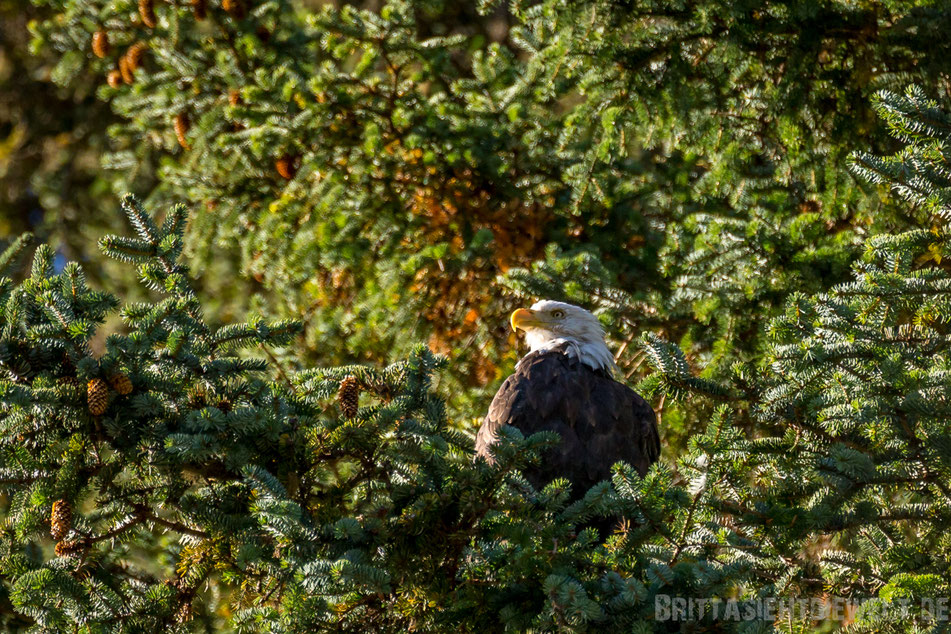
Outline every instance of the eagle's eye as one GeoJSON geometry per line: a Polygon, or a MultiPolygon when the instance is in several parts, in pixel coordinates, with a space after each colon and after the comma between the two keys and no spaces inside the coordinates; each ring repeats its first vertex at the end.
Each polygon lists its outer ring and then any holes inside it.
{"type": "Polygon", "coordinates": [[[556,309],[551,312],[552,317],[559,319],[564,318],[565,314],[564,310],[556,309]]]}

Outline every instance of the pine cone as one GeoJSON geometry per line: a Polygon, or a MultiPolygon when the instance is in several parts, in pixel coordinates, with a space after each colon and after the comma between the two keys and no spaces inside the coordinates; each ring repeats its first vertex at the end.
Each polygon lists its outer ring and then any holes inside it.
{"type": "Polygon", "coordinates": [[[61,385],[68,387],[79,387],[79,381],[73,376],[63,376],[56,380],[61,385]]]}
{"type": "Polygon", "coordinates": [[[65,557],[75,553],[81,548],[82,544],[80,541],[72,540],[68,541],[58,541],[55,547],[55,553],[57,557],[65,557]]]}
{"type": "Polygon", "coordinates": [[[141,65],[142,57],[144,52],[147,48],[146,44],[140,41],[132,45],[127,51],[125,56],[129,70],[134,73],[141,65]]]}
{"type": "Polygon", "coordinates": [[[50,534],[53,539],[59,542],[67,535],[72,526],[72,508],[70,503],[64,499],[55,501],[52,507],[51,518],[51,525],[50,534]]]}
{"type": "Polygon", "coordinates": [[[98,30],[93,34],[92,41],[92,49],[95,55],[100,58],[106,57],[109,53],[110,49],[110,45],[107,33],[102,30],[98,30]]]}
{"type": "Polygon", "coordinates": [[[118,88],[122,84],[123,80],[121,72],[117,69],[113,69],[108,73],[107,78],[107,82],[110,87],[114,88],[118,88]]]}
{"type": "Polygon", "coordinates": [[[339,405],[344,415],[348,419],[354,418],[357,415],[359,406],[359,398],[361,390],[360,384],[356,377],[352,376],[347,376],[341,381],[337,395],[339,405]]]}
{"type": "Polygon", "coordinates": [[[175,615],[175,622],[180,625],[191,621],[193,617],[193,613],[192,606],[190,601],[183,601],[180,606],[175,615]]]}
{"type": "Polygon", "coordinates": [[[126,56],[121,56],[118,61],[119,71],[123,81],[127,84],[131,84],[135,82],[134,72],[129,68],[126,56]]]}
{"type": "Polygon", "coordinates": [[[245,18],[247,14],[247,10],[243,0],[222,0],[222,8],[233,18],[237,20],[241,20],[245,18]]]}
{"type": "Polygon", "coordinates": [[[233,106],[237,106],[241,104],[241,91],[237,89],[230,89],[228,97],[229,105],[233,106]]]}
{"type": "Polygon", "coordinates": [[[157,23],[153,0],[139,0],[138,6],[139,8],[139,13],[145,26],[149,28],[154,28],[157,23]]]}
{"type": "Polygon", "coordinates": [[[190,127],[190,122],[187,113],[182,112],[182,113],[177,114],[174,120],[174,128],[177,139],[180,146],[185,149],[189,149],[189,146],[186,135],[190,127]]]}
{"type": "Polygon", "coordinates": [[[119,373],[114,375],[110,378],[110,382],[114,390],[121,395],[129,395],[133,390],[133,386],[131,380],[125,374],[119,373]]]}
{"type": "Polygon", "coordinates": [[[285,155],[275,160],[275,168],[281,177],[287,180],[293,179],[297,172],[297,157],[285,155]]]}
{"type": "Polygon", "coordinates": [[[97,417],[104,414],[108,407],[109,395],[109,386],[105,381],[99,378],[94,378],[87,383],[87,402],[90,413],[97,417]]]}
{"type": "Polygon", "coordinates": [[[192,0],[191,4],[193,13],[195,19],[200,21],[206,19],[207,15],[207,7],[206,0],[192,0]]]}

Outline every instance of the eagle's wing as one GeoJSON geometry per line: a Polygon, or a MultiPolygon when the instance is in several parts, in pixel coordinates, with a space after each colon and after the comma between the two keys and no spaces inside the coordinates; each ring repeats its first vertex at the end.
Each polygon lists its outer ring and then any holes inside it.
{"type": "Polygon", "coordinates": [[[582,493],[598,482],[610,477],[610,468],[615,462],[624,461],[632,465],[643,475],[660,454],[660,441],[654,412],[644,399],[622,384],[556,351],[530,353],[519,364],[516,370],[503,384],[494,398],[476,438],[476,453],[492,462],[491,448],[502,425],[513,425],[527,436],[540,431],[557,431],[563,442],[544,453],[540,466],[525,474],[534,485],[541,486],[557,477],[566,477],[575,484],[575,493],[582,493]]]}
{"type": "Polygon", "coordinates": [[[522,386],[514,373],[505,380],[493,399],[476,437],[475,450],[476,456],[480,456],[490,463],[494,464],[494,457],[489,449],[498,440],[498,431],[503,424],[507,424],[511,411],[513,411],[515,402],[522,394],[522,386]]]}

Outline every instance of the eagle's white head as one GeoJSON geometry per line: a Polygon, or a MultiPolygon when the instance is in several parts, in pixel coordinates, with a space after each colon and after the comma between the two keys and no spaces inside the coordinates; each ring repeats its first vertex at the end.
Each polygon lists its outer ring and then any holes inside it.
{"type": "Polygon", "coordinates": [[[526,334],[526,340],[532,352],[564,346],[565,354],[578,359],[583,363],[595,369],[601,369],[613,374],[617,369],[617,365],[604,340],[604,331],[596,317],[585,309],[568,303],[550,300],[537,301],[530,309],[521,308],[512,313],[510,320],[513,330],[523,329],[526,334]]]}

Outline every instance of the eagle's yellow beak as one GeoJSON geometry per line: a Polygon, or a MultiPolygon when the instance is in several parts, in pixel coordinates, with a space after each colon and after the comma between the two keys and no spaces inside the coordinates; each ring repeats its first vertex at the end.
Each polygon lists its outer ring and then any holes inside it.
{"type": "Polygon", "coordinates": [[[511,313],[510,321],[513,331],[520,329],[525,330],[531,327],[536,327],[545,325],[544,321],[538,318],[532,310],[520,308],[511,313]]]}

